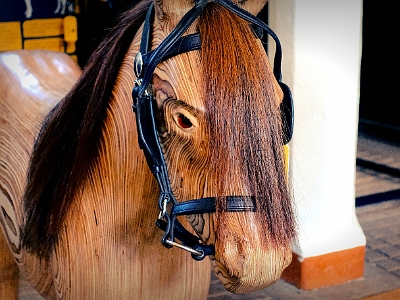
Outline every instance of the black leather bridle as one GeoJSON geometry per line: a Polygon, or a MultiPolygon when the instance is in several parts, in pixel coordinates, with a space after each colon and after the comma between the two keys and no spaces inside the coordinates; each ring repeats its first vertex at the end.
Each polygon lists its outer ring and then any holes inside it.
{"type": "MultiPolygon", "coordinates": [[[[150,52],[151,32],[151,23],[154,16],[154,8],[152,3],[147,13],[143,29],[140,50],[135,57],[134,70],[137,77],[132,93],[133,101],[133,109],[136,115],[139,144],[145,155],[149,167],[158,182],[160,193],[158,204],[161,213],[156,223],[164,232],[161,242],[167,249],[175,246],[191,252],[193,259],[201,260],[208,255],[214,255],[214,245],[204,245],[197,236],[192,234],[183,227],[176,218],[181,215],[187,215],[209,213],[215,212],[215,198],[211,197],[187,201],[178,203],[171,188],[166,164],[158,137],[154,115],[152,95],[150,84],[153,74],[158,64],[176,55],[201,48],[201,41],[199,33],[182,36],[190,26],[200,15],[207,3],[213,2],[223,6],[250,23],[258,34],[259,38],[264,39],[264,31],[273,38],[276,44],[273,72],[275,77],[283,91],[284,97],[281,105],[282,119],[284,131],[284,144],[288,143],[292,137],[293,129],[293,104],[290,89],[282,82],[281,67],[282,54],[281,45],[277,36],[266,24],[251,14],[237,6],[228,0],[197,0],[195,6],[187,12],[177,25],[158,47],[150,52]]],[[[252,211],[256,210],[254,197],[249,196],[226,196],[227,211],[234,212],[252,211]]]]}

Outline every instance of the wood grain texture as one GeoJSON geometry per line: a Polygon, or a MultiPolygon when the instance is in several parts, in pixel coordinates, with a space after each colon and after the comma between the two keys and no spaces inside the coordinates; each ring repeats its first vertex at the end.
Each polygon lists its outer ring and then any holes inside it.
{"type": "MultiPolygon", "coordinates": [[[[205,244],[216,244],[216,254],[208,261],[195,262],[188,253],[174,248],[169,250],[161,246],[161,232],[154,224],[159,212],[157,206],[158,186],[139,147],[135,119],[132,109],[131,91],[136,78],[133,73],[134,58],[139,49],[140,29],[123,60],[107,109],[99,145],[99,156],[89,170],[88,179],[82,183],[63,221],[61,231],[48,260],[42,260],[26,251],[21,244],[21,233],[26,217],[21,199],[26,185],[26,174],[34,141],[45,116],[70,89],[80,74],[80,70],[65,55],[41,51],[7,53],[0,55],[0,80],[7,88],[0,90],[0,218],[6,240],[21,271],[37,291],[48,299],[172,299],[206,299],[208,291],[211,267],[228,290],[237,293],[244,293],[270,285],[278,279],[285,266],[289,264],[291,256],[289,248],[265,244],[258,213],[225,213],[222,221],[213,214],[195,215],[181,218],[182,224],[189,230],[198,234],[205,244]],[[229,234],[222,237],[216,233],[222,226],[229,234]]],[[[211,166],[209,143],[209,128],[205,116],[203,63],[200,51],[190,51],[159,64],[152,82],[159,135],[173,192],[178,201],[214,196],[219,192],[214,183],[221,180],[211,166]]],[[[153,26],[152,47],[159,45],[192,5],[191,1],[155,1],[157,17],[153,26]]],[[[239,179],[226,188],[226,195],[249,195],[247,183],[239,179]]],[[[243,7],[255,14],[265,4],[257,1],[239,1],[243,7]]],[[[10,259],[4,256],[5,263],[0,264],[3,269],[11,267],[10,259]]],[[[188,33],[197,31],[197,21],[189,28],[188,33]]],[[[274,102],[280,96],[279,91],[272,89],[274,102]]],[[[231,169],[238,173],[241,167],[237,162],[231,169]]],[[[12,271],[7,278],[14,278],[12,271]]],[[[267,71],[272,73],[268,64],[267,71]]],[[[229,174],[228,179],[236,175],[229,174]]]]}
{"type": "Polygon", "coordinates": [[[26,181],[26,172],[33,143],[44,117],[49,111],[68,91],[75,82],[80,73],[79,67],[66,55],[43,51],[18,51],[0,54],[0,79],[3,87],[0,91],[0,188],[0,201],[1,211],[0,218],[7,242],[13,253],[15,260],[23,273],[34,287],[43,295],[53,295],[51,278],[47,264],[28,254],[21,246],[21,228],[25,217],[21,200],[26,181]]]}

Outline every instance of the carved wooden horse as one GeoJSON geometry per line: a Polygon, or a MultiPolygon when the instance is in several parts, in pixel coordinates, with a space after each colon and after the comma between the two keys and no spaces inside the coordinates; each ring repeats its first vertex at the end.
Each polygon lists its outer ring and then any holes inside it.
{"type": "Polygon", "coordinates": [[[123,15],[93,56],[77,82],[68,93],[81,72],[65,55],[47,52],[23,52],[5,53],[0,56],[0,210],[0,219],[5,239],[0,241],[0,298],[16,296],[14,261],[33,287],[48,299],[203,299],[207,297],[210,277],[210,263],[201,259],[208,255],[216,275],[230,292],[243,293],[266,287],[276,281],[291,259],[290,243],[295,236],[294,215],[286,181],[283,146],[289,134],[282,134],[291,118],[290,113],[281,116],[281,100],[288,108],[288,89],[280,80],[280,44],[272,71],[260,39],[263,30],[273,35],[265,25],[253,16],[259,12],[266,1],[239,1],[239,7],[227,0],[209,1],[159,1],[143,1],[123,15]],[[7,243],[15,260],[4,251],[7,243]],[[162,231],[153,224],[156,219],[162,231]]]}

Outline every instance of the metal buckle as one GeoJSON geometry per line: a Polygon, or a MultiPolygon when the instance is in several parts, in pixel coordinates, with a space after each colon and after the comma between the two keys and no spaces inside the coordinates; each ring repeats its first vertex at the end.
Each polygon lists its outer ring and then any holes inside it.
{"type": "Polygon", "coordinates": [[[134,64],[134,71],[136,76],[139,77],[141,76],[143,69],[143,58],[141,53],[140,51],[135,55],[134,64]]]}
{"type": "Polygon", "coordinates": [[[169,199],[168,195],[166,195],[163,200],[162,203],[162,209],[161,209],[159,214],[158,219],[163,220],[165,217],[167,213],[167,205],[169,201],[169,199]]]}

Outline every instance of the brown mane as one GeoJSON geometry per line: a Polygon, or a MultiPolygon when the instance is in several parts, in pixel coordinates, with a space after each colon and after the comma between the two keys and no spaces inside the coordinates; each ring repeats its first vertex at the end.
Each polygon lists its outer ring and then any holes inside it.
{"type": "MultiPolygon", "coordinates": [[[[284,169],[281,116],[277,99],[276,81],[269,65],[264,50],[255,43],[254,35],[248,23],[222,6],[210,3],[201,15],[199,27],[202,39],[202,59],[206,62],[203,66],[206,99],[205,100],[207,121],[210,133],[211,164],[214,168],[218,178],[224,179],[216,183],[216,190],[222,195],[229,194],[229,185],[244,185],[250,187],[250,194],[255,196],[261,222],[267,244],[275,247],[288,246],[295,236],[295,221],[284,169]]],[[[220,197],[217,204],[218,236],[229,235],[229,229],[224,227],[226,214],[223,213],[225,207],[224,198],[220,197]]]]}
{"type": "Polygon", "coordinates": [[[133,38],[143,21],[151,0],[145,0],[121,15],[117,26],[113,28],[92,56],[75,86],[63,100],[59,103],[47,117],[37,139],[34,147],[28,172],[28,181],[23,200],[25,205],[26,214],[26,221],[23,230],[23,243],[26,248],[42,257],[46,258],[56,241],[65,216],[75,195],[86,179],[91,166],[95,163],[98,156],[98,144],[101,137],[103,121],[111,94],[123,59],[133,38]]]}

